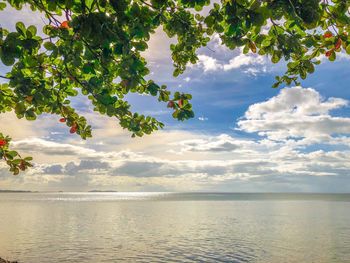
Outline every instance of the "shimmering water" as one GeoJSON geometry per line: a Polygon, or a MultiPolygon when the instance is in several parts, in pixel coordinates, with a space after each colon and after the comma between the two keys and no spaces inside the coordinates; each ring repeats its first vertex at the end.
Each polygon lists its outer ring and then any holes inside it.
{"type": "Polygon", "coordinates": [[[316,262],[350,262],[350,195],[260,194],[243,194],[141,193],[3,193],[0,196],[0,256],[25,263],[52,262],[211,262],[316,262]]]}

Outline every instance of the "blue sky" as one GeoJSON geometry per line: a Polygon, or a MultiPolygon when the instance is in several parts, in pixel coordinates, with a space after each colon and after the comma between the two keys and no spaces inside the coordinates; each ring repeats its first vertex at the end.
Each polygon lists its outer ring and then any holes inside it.
{"type": "MultiPolygon", "coordinates": [[[[251,54],[243,55],[240,50],[230,51],[221,46],[215,35],[209,45],[210,49],[203,48],[198,51],[199,61],[196,65],[190,66],[184,74],[176,78],[172,77],[173,68],[170,58],[169,45],[173,40],[168,40],[159,28],[149,43],[149,50],[144,53],[152,72],[149,77],[158,83],[168,85],[171,90],[177,90],[192,94],[196,117],[186,122],[179,122],[172,119],[170,110],[150,96],[129,95],[133,109],[156,117],[167,125],[165,129],[143,138],[132,139],[129,133],[120,128],[117,121],[91,112],[91,107],[81,98],[75,100],[78,110],[87,116],[94,129],[94,138],[83,142],[78,136],[70,134],[66,127],[58,122],[57,117],[43,116],[35,122],[17,120],[13,113],[0,115],[1,131],[14,137],[14,147],[34,157],[36,167],[16,178],[8,173],[4,164],[0,164],[0,189],[15,189],[81,191],[96,189],[109,189],[123,191],[206,191],[265,192],[350,192],[350,186],[350,89],[349,58],[344,54],[335,62],[323,61],[314,74],[302,82],[302,87],[289,87],[271,88],[275,76],[284,73],[285,63],[273,64],[266,58],[251,54]]],[[[19,15],[13,9],[1,13],[1,25],[10,28],[20,19],[32,24],[42,25],[42,20],[29,12],[19,15]]],[[[0,67],[1,74],[7,70],[0,67]]]]}

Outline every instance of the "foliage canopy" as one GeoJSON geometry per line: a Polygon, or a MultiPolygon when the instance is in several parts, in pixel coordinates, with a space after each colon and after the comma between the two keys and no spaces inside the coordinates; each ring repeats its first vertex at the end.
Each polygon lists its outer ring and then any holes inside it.
{"type": "MultiPolygon", "coordinates": [[[[79,115],[71,104],[70,98],[80,94],[90,100],[95,110],[101,114],[117,118],[122,127],[129,130],[133,136],[141,136],[163,127],[162,123],[151,117],[131,112],[129,103],[124,98],[129,93],[148,94],[156,97],[173,109],[173,117],[182,121],[194,116],[190,102],[191,95],[177,92],[171,95],[167,87],[147,78],[150,72],[141,53],[148,48],[147,41],[160,25],[169,38],[175,37],[177,42],[171,46],[175,77],[184,72],[188,64],[197,62],[196,50],[206,45],[213,34],[219,34],[223,44],[231,49],[242,48],[244,53],[252,52],[270,58],[274,64],[282,59],[287,61],[287,69],[284,75],[276,77],[275,87],[284,84],[298,83],[299,78],[304,79],[311,73],[320,62],[319,58],[324,55],[331,61],[335,61],[337,52],[345,51],[350,54],[350,32],[349,0],[224,0],[219,1],[201,0],[68,0],[5,0],[0,2],[0,12],[5,12],[7,4],[19,10],[26,8],[43,13],[47,19],[47,24],[39,31],[34,25],[26,25],[20,21],[16,24],[16,29],[13,33],[5,28],[0,28],[0,59],[9,71],[0,77],[5,80],[0,86],[0,113],[14,111],[18,118],[25,118],[31,120],[44,113],[57,114],[68,127],[71,133],[76,133],[84,139],[91,137],[91,128],[84,117],[79,115]],[[198,12],[208,5],[209,12],[198,12]]],[[[30,166],[31,157],[23,158],[16,152],[9,149],[10,138],[0,132],[0,159],[5,159],[14,175],[30,166]]]]}

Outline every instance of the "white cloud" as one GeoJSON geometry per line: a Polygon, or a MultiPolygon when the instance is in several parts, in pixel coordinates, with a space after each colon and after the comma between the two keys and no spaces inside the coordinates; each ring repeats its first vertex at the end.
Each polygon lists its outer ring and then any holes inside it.
{"type": "Polygon", "coordinates": [[[223,65],[219,63],[220,62],[216,59],[212,57],[205,55],[198,55],[198,61],[196,65],[196,66],[201,67],[202,67],[205,72],[211,71],[215,71],[219,70],[223,68],[223,65]]]}
{"type": "Polygon", "coordinates": [[[268,71],[266,66],[268,62],[269,63],[267,58],[253,53],[243,54],[242,49],[240,49],[240,53],[229,60],[230,61],[218,60],[219,59],[204,54],[198,55],[198,61],[196,65],[188,65],[192,67],[202,68],[204,72],[225,71],[229,71],[238,69],[242,68],[245,73],[253,75],[257,75],[259,73],[268,71]]]}
{"type": "Polygon", "coordinates": [[[253,104],[249,108],[242,119],[238,121],[238,125],[239,129],[248,132],[256,132],[269,138],[275,140],[287,140],[288,138],[301,139],[309,139],[315,142],[322,142],[326,140],[331,140],[333,135],[346,134],[350,134],[350,118],[346,117],[337,117],[330,114],[331,110],[339,109],[348,105],[348,101],[340,98],[335,98],[323,99],[317,91],[311,88],[292,87],[281,90],[280,94],[264,102],[253,104]]]}
{"type": "Polygon", "coordinates": [[[239,55],[231,59],[228,63],[223,65],[223,69],[226,71],[227,71],[239,68],[243,66],[256,65],[264,65],[266,62],[265,58],[261,56],[249,54],[239,54],[239,55]]]}
{"type": "Polygon", "coordinates": [[[203,116],[199,117],[198,116],[198,120],[203,121],[208,121],[208,118],[203,116]]]}
{"type": "Polygon", "coordinates": [[[223,52],[230,52],[230,49],[226,47],[226,46],[222,44],[222,41],[219,34],[218,33],[214,33],[211,38],[211,41],[208,43],[214,46],[210,49],[212,49],[216,51],[223,52]]]}
{"type": "Polygon", "coordinates": [[[31,139],[26,139],[13,142],[13,146],[21,150],[29,153],[38,152],[43,153],[49,155],[74,155],[81,156],[79,155],[88,156],[93,156],[96,154],[96,150],[88,149],[85,147],[77,146],[67,143],[63,143],[50,141],[39,138],[29,138],[31,139]]]}
{"type": "Polygon", "coordinates": [[[174,145],[179,145],[182,150],[177,152],[186,152],[190,151],[195,152],[225,152],[242,151],[246,145],[253,146],[254,142],[250,140],[237,139],[230,136],[226,134],[222,134],[218,136],[207,136],[203,138],[199,139],[184,140],[180,142],[175,143],[174,145]]]}

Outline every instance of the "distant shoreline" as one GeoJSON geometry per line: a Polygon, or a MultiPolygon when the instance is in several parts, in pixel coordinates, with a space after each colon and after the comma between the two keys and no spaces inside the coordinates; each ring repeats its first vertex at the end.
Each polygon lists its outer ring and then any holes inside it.
{"type": "Polygon", "coordinates": [[[97,192],[96,193],[104,192],[108,193],[111,192],[115,193],[113,192],[117,192],[119,191],[109,190],[91,190],[87,192],[93,193],[97,192]]]}
{"type": "MultiPolygon", "coordinates": [[[[99,190],[77,191],[45,191],[23,190],[1,190],[0,188],[0,193],[122,193],[120,194],[127,193],[156,193],[189,194],[216,194],[220,195],[231,194],[243,194],[241,195],[258,194],[267,194],[278,195],[282,194],[284,195],[288,194],[293,195],[349,195],[350,193],[350,192],[214,192],[216,191],[210,192],[206,191],[200,192],[171,192],[173,191],[165,192],[160,192],[138,191],[130,191],[130,192],[110,190],[99,190]]],[[[1,260],[0,263],[2,263],[1,260]]]]}
{"type": "MultiPolygon", "coordinates": [[[[49,191],[51,192],[43,191],[37,191],[19,190],[0,190],[0,193],[69,193],[71,192],[59,191],[49,191]]],[[[119,191],[109,190],[89,190],[91,191],[80,192],[83,193],[115,193],[119,191]]],[[[1,263],[1,260],[0,262],[1,263]]]]}
{"type": "MultiPolygon", "coordinates": [[[[33,191],[17,190],[0,190],[0,193],[33,193],[37,191],[33,191]]],[[[1,258],[0,259],[0,263],[2,263],[1,258]]]]}

